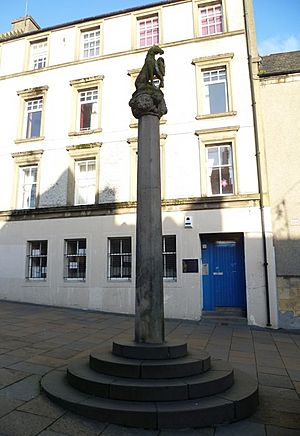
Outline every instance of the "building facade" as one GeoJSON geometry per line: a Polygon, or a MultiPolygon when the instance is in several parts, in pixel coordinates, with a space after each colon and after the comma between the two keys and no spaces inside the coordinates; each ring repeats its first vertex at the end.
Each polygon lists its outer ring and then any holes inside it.
{"type": "Polygon", "coordinates": [[[287,328],[300,328],[300,266],[298,261],[300,254],[300,205],[299,201],[300,191],[299,172],[300,156],[299,152],[300,136],[298,125],[300,109],[300,51],[281,53],[263,56],[259,65],[260,93],[262,110],[263,130],[260,137],[265,144],[270,203],[272,211],[272,220],[276,265],[279,312],[279,326],[287,328]]]}
{"type": "Polygon", "coordinates": [[[250,80],[248,25],[253,35],[251,0],[172,0],[41,29],[32,19],[30,30],[2,34],[0,42],[0,92],[2,104],[0,108],[0,184],[2,188],[0,198],[0,299],[123,313],[134,313],[137,125],[128,105],[137,75],[150,45],[158,44],[163,48],[166,70],[164,93],[169,112],[161,119],[161,159],[165,317],[198,320],[203,314],[222,308],[238,308],[247,318],[249,324],[278,327],[277,298],[270,207],[261,203],[263,194],[258,178],[256,140],[252,108],[253,99],[250,80]]]}

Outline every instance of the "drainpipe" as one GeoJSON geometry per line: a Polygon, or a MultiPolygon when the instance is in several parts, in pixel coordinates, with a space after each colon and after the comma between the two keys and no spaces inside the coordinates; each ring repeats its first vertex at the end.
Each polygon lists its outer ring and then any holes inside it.
{"type": "Polygon", "coordinates": [[[265,225],[264,208],[264,199],[262,179],[262,174],[260,154],[261,154],[259,142],[258,126],[257,115],[257,108],[255,96],[255,92],[253,78],[252,58],[250,46],[249,26],[248,21],[248,12],[246,4],[246,0],[243,0],[244,16],[244,21],[246,36],[247,51],[251,93],[254,134],[255,142],[256,158],[257,174],[258,178],[259,200],[261,221],[262,233],[264,269],[264,273],[266,289],[267,324],[266,322],[266,326],[269,327],[273,326],[270,321],[270,306],[269,287],[268,268],[267,245],[265,225]]]}

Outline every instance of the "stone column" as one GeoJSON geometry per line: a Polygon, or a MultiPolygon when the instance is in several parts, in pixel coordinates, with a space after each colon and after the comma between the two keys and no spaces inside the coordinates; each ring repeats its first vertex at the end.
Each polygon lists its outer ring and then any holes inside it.
{"type": "Polygon", "coordinates": [[[130,104],[133,114],[138,120],[138,162],[137,185],[137,215],[136,238],[136,295],[135,318],[135,342],[139,343],[160,344],[164,343],[164,313],[163,280],[162,233],[161,204],[160,146],[159,119],[167,112],[162,91],[149,82],[144,82],[133,95],[130,104]]]}
{"type": "Polygon", "coordinates": [[[159,119],[156,115],[144,115],[139,119],[138,128],[138,164],[137,187],[137,216],[136,239],[136,301],[135,324],[135,342],[161,343],[164,341],[164,319],[163,296],[163,274],[162,241],[161,198],[159,119]]]}

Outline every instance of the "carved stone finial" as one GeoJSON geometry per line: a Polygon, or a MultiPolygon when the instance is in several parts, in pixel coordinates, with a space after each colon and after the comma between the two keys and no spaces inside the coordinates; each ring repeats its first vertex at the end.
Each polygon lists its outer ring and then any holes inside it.
{"type": "Polygon", "coordinates": [[[165,65],[164,60],[161,56],[156,61],[155,56],[158,54],[164,54],[163,50],[159,46],[155,45],[149,49],[145,59],[145,62],[135,82],[136,89],[129,103],[135,118],[139,118],[144,115],[154,115],[160,118],[167,113],[166,105],[164,99],[164,95],[160,88],[164,86],[165,65]]]}

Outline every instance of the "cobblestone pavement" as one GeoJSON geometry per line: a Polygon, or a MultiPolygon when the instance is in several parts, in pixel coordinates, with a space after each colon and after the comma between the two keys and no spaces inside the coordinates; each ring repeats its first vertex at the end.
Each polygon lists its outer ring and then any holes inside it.
{"type": "Polygon", "coordinates": [[[240,325],[224,325],[205,322],[167,321],[166,326],[167,337],[181,339],[188,342],[189,346],[200,349],[206,349],[213,357],[231,361],[233,365],[259,379],[260,404],[258,410],[251,418],[232,424],[212,428],[152,431],[140,429],[131,429],[87,419],[70,413],[51,402],[40,389],[39,383],[41,376],[55,368],[65,368],[71,360],[89,355],[91,350],[123,333],[133,334],[133,317],[96,312],[31,305],[18,303],[0,302],[0,436],[56,436],[69,435],[94,436],[98,435],[109,436],[177,436],[181,435],[200,436],[300,436],[300,332],[254,328],[240,325]]]}

